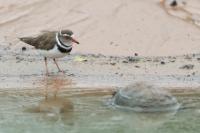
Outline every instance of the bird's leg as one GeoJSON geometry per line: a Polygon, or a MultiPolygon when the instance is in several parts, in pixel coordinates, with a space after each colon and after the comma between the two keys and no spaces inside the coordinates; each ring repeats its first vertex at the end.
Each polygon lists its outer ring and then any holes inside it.
{"type": "Polygon", "coordinates": [[[47,59],[48,58],[44,57],[45,62],[46,74],[48,77],[49,75],[47,64],[47,59]]]}
{"type": "Polygon", "coordinates": [[[57,67],[59,72],[63,72],[63,73],[65,72],[61,70],[56,61],[55,58],[53,59],[55,64],[56,64],[57,67]]]}

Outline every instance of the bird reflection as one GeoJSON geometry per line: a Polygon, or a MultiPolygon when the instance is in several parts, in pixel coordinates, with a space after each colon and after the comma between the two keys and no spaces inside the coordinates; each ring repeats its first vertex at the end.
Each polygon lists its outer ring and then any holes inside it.
{"type": "Polygon", "coordinates": [[[62,91],[62,89],[65,89],[71,86],[72,84],[72,80],[67,77],[59,75],[53,75],[55,76],[50,76],[45,78],[42,82],[45,91],[44,95],[44,99],[41,100],[38,104],[36,108],[32,110],[32,112],[39,113],[41,113],[44,119],[53,122],[62,120],[64,122],[72,122],[73,110],[74,109],[73,104],[70,99],[65,96],[66,97],[62,97],[58,96],[58,93],[62,91]]]}
{"type": "Polygon", "coordinates": [[[73,84],[71,79],[70,79],[67,77],[63,75],[62,76],[60,75],[55,75],[51,76],[45,77],[44,81],[43,84],[44,82],[45,94],[45,98],[47,101],[49,94],[53,93],[51,94],[53,94],[55,99],[56,99],[59,91],[62,91],[62,89],[68,88],[73,84]]]}

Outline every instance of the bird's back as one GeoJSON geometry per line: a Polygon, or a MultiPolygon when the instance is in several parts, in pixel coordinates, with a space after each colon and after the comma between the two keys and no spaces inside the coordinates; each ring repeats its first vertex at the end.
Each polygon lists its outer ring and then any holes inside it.
{"type": "Polygon", "coordinates": [[[18,38],[23,42],[33,46],[37,49],[49,50],[53,48],[56,43],[56,37],[55,39],[56,32],[47,31],[45,32],[40,35],[36,37],[26,37],[18,38]]]}

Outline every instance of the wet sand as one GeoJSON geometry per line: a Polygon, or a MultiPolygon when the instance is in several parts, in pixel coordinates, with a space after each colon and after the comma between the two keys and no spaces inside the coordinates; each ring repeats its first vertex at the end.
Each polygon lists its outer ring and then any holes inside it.
{"type": "Polygon", "coordinates": [[[50,77],[46,77],[45,73],[45,69],[43,57],[42,57],[33,50],[28,48],[26,51],[14,52],[5,47],[1,52],[0,64],[1,68],[0,78],[1,82],[0,83],[1,89],[26,89],[41,88],[45,89],[45,85],[52,86],[48,88],[83,88],[93,90],[100,88],[105,88],[104,90],[111,89],[109,90],[114,90],[119,87],[122,87],[135,82],[141,81],[148,82],[155,85],[168,88],[169,89],[174,87],[193,88],[200,86],[199,81],[199,68],[200,54],[195,54],[179,56],[152,57],[132,56],[110,56],[87,54],[73,54],[66,57],[58,60],[61,67],[65,72],[65,74],[61,73],[58,73],[57,69],[53,61],[49,60],[48,65],[50,73],[51,71],[50,77]],[[59,86],[53,86],[50,84],[56,84],[59,86]]]}

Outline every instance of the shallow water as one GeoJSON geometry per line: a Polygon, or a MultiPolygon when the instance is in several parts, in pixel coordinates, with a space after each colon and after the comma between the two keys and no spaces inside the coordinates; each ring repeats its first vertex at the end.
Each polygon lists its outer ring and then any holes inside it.
{"type": "Polygon", "coordinates": [[[124,76],[108,73],[109,71],[113,72],[113,66],[109,69],[105,66],[104,72],[99,72],[99,68],[104,67],[100,64],[97,68],[92,66],[92,71],[88,72],[88,68],[91,64],[87,65],[87,64],[76,63],[72,66],[69,61],[69,66],[65,66],[65,68],[71,68],[70,65],[75,68],[68,71],[66,71],[74,74],[74,76],[65,76],[61,73],[58,74],[52,73],[50,77],[45,77],[42,70],[38,72],[42,67],[43,63],[28,62],[31,67],[29,68],[22,62],[17,64],[9,60],[1,63],[6,67],[1,71],[0,96],[0,132],[13,133],[33,132],[44,133],[58,133],[62,132],[77,133],[81,132],[86,133],[96,133],[100,132],[111,133],[157,133],[167,132],[171,133],[178,132],[178,133],[191,132],[197,133],[200,132],[200,122],[199,118],[200,114],[200,99],[199,95],[190,95],[185,95],[185,94],[178,97],[178,99],[181,104],[181,108],[178,112],[174,112],[166,114],[154,113],[138,113],[113,107],[109,103],[114,89],[103,86],[124,86],[130,82],[137,81],[136,78],[145,79],[162,87],[167,87],[162,84],[167,84],[168,89],[171,82],[173,86],[179,86],[179,83],[183,84],[185,83],[192,88],[199,80],[199,75],[188,77],[180,75],[165,76],[159,75],[158,76],[141,74],[136,76],[131,74],[132,71],[124,76]],[[15,70],[9,69],[11,71],[8,71],[8,66],[12,66],[12,62],[15,66],[15,70]],[[75,66],[80,66],[81,70],[78,70],[75,66]],[[95,68],[96,72],[93,72],[95,68]],[[82,70],[86,70],[83,73],[82,70]],[[41,63],[42,65],[38,67],[41,63]]]}
{"type": "Polygon", "coordinates": [[[200,132],[200,96],[179,96],[178,99],[182,105],[180,111],[165,114],[155,113],[135,113],[131,111],[119,109],[109,105],[109,99],[113,96],[109,95],[98,95],[98,92],[94,94],[90,94],[85,92],[79,93],[70,92],[70,88],[68,88],[68,91],[64,91],[60,93],[56,91],[48,91],[48,98],[46,93],[42,90],[38,93],[38,90],[10,91],[0,91],[0,132],[13,133],[13,132],[20,133],[24,132],[29,133],[33,132],[42,133],[62,133],[60,132],[77,133],[81,132],[84,133],[96,133],[100,132],[109,133],[133,133],[131,132],[140,133],[185,133],[183,132],[195,133],[200,132]],[[65,105],[65,110],[60,112],[55,108],[59,108],[62,105],[65,105]],[[47,107],[55,107],[53,109],[47,107]]]}

